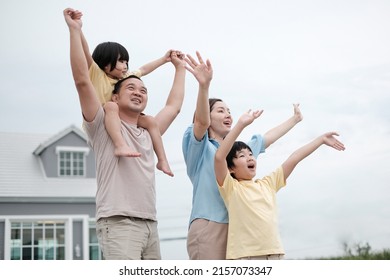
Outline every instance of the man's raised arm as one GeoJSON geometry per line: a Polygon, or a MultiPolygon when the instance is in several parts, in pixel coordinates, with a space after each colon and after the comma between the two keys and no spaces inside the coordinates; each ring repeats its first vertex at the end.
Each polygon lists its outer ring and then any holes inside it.
{"type": "Polygon", "coordinates": [[[63,11],[65,20],[69,28],[70,36],[70,54],[71,68],[76,88],[78,92],[82,113],[85,120],[89,122],[93,120],[98,110],[101,105],[97,98],[92,82],[90,80],[88,70],[88,66],[83,47],[81,36],[81,31],[82,23],[81,19],[82,13],[76,10],[68,8],[63,11]]]}
{"type": "Polygon", "coordinates": [[[168,97],[166,103],[164,107],[155,117],[157,123],[159,127],[161,135],[163,135],[176,117],[179,113],[183,104],[185,87],[185,79],[186,71],[184,65],[184,61],[180,52],[176,51],[171,51],[171,61],[175,68],[175,74],[173,84],[168,97]]]}

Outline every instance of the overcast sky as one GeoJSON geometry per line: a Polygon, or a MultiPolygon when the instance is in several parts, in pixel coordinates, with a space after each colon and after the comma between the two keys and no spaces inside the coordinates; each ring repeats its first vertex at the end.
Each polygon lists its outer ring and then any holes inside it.
{"type": "MultiPolygon", "coordinates": [[[[42,1],[14,0],[0,2],[1,63],[0,74],[0,131],[55,134],[73,124],[80,126],[82,121],[78,99],[70,71],[69,54],[69,33],[62,14],[63,8],[70,7],[83,11],[83,30],[91,50],[99,43],[105,41],[117,41],[124,45],[130,53],[130,69],[135,69],[148,62],[160,57],[171,47],[193,55],[198,49],[204,57],[210,59],[214,69],[210,96],[224,99],[230,108],[235,120],[247,109],[264,109],[264,114],[244,132],[240,140],[246,140],[252,133],[263,133],[292,115],[294,102],[299,102],[305,119],[287,135],[272,146],[259,159],[257,176],[261,177],[276,168],[296,149],[324,132],[337,130],[347,149],[342,153],[323,147],[300,164],[290,177],[285,188],[278,193],[280,230],[287,258],[317,257],[341,254],[343,242],[357,243],[369,242],[373,249],[390,248],[390,191],[389,187],[390,139],[390,2],[386,0],[266,1],[262,0],[224,1],[199,0],[187,1],[160,0],[142,1],[42,1]]],[[[167,155],[175,174],[174,179],[157,172],[158,212],[161,239],[185,237],[191,203],[192,187],[186,175],[181,148],[182,135],[192,118],[197,91],[197,83],[191,74],[187,72],[185,100],[182,111],[164,137],[167,155]]],[[[172,82],[174,69],[170,63],[143,78],[150,94],[146,113],[155,115],[165,101],[172,82]]],[[[163,258],[186,258],[185,240],[162,242],[163,258]]]]}

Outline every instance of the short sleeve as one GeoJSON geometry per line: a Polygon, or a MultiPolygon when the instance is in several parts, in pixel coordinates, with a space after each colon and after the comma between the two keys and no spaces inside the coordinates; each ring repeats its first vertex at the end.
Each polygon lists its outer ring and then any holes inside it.
{"type": "Polygon", "coordinates": [[[258,157],[260,153],[264,153],[265,151],[265,146],[264,139],[261,135],[257,134],[258,135],[253,135],[249,142],[247,143],[248,145],[251,149],[253,154],[256,158],[258,157]]]}

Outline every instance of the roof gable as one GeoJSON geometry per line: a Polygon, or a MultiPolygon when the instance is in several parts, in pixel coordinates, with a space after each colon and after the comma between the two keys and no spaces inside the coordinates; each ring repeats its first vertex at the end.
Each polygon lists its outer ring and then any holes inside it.
{"type": "Polygon", "coordinates": [[[5,201],[28,201],[32,200],[59,201],[66,201],[78,199],[88,199],[93,201],[96,190],[96,178],[48,178],[45,174],[42,164],[37,154],[41,153],[47,147],[71,133],[77,133],[82,139],[87,140],[82,131],[74,126],[68,128],[53,136],[46,134],[20,133],[0,132],[0,202],[5,201]]]}
{"type": "Polygon", "coordinates": [[[46,148],[50,146],[57,141],[69,134],[73,132],[85,141],[87,142],[87,138],[84,132],[75,126],[73,125],[72,125],[58,133],[44,142],[39,145],[34,151],[33,154],[36,155],[40,155],[46,148]]]}

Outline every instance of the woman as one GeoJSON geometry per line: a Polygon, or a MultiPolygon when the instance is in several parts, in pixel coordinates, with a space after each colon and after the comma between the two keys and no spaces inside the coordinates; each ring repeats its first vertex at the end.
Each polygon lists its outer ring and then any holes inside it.
{"type": "MultiPolygon", "coordinates": [[[[187,64],[186,68],[198,80],[199,88],[196,107],[193,122],[187,129],[183,137],[182,149],[187,168],[187,173],[193,185],[193,193],[192,208],[187,243],[187,251],[191,260],[226,259],[226,250],[228,226],[228,216],[226,208],[219,192],[214,171],[214,155],[220,143],[229,132],[233,121],[228,107],[221,99],[209,98],[209,88],[213,73],[212,65],[208,59],[205,63],[197,51],[198,62],[188,54],[186,60],[187,64]]],[[[264,136],[254,135],[248,143],[256,157],[303,119],[297,103],[294,107],[294,115],[283,123],[267,132],[264,136]]]]}

